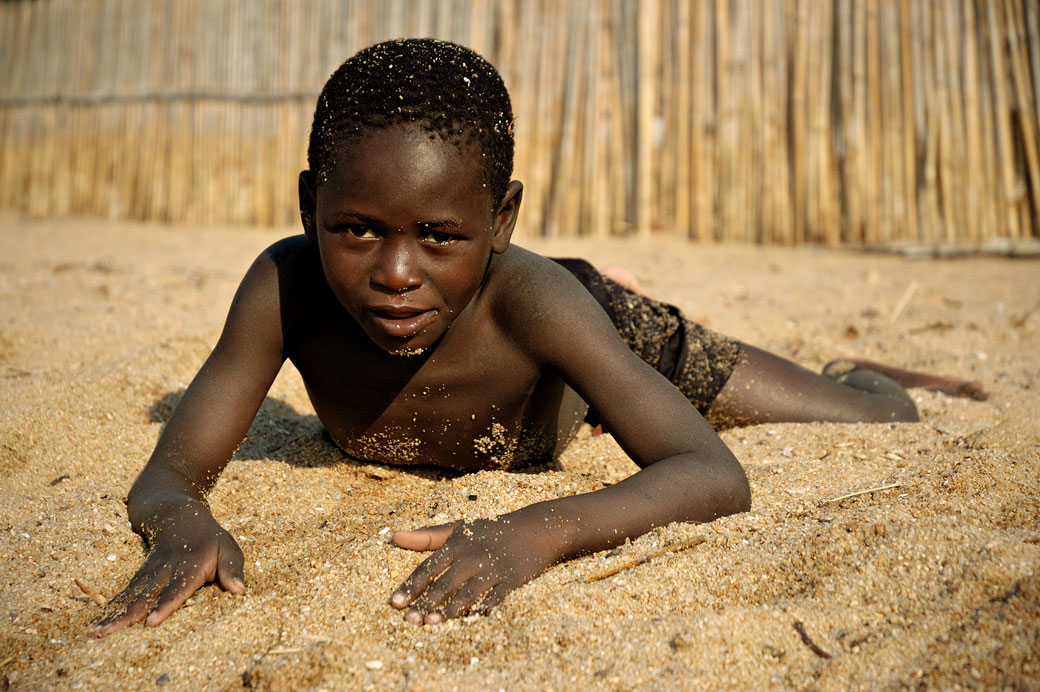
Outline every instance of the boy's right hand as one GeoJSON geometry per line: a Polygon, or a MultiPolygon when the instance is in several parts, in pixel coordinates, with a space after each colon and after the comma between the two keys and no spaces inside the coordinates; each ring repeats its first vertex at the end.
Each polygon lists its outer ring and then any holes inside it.
{"type": "Polygon", "coordinates": [[[185,498],[171,507],[164,507],[150,531],[151,547],[144,563],[125,589],[111,599],[101,614],[90,623],[92,633],[100,638],[143,620],[147,626],[157,626],[203,585],[215,581],[232,594],[244,594],[243,553],[233,537],[219,525],[202,502],[191,498],[185,498]]]}

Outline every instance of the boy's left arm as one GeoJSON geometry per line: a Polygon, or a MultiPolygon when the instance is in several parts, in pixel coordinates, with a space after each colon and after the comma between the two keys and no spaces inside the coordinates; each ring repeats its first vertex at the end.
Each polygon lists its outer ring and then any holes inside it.
{"type": "Polygon", "coordinates": [[[551,284],[566,289],[531,300],[529,295],[511,321],[518,327],[516,336],[546,368],[555,369],[593,408],[624,450],[642,469],[625,480],[599,491],[537,503],[497,518],[395,534],[394,541],[402,547],[420,550],[441,547],[418,567],[390,598],[395,608],[409,608],[404,618],[416,624],[430,624],[496,605],[511,590],[532,579],[553,564],[569,558],[614,547],[653,528],[676,521],[705,522],[750,508],[750,491],[745,474],[732,453],[679,390],[627,348],[604,312],[569,274],[563,278],[553,275],[551,284]]]}

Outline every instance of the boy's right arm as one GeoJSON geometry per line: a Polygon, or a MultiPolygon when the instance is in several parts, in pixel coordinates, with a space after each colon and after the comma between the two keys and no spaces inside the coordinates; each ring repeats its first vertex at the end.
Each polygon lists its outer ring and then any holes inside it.
{"type": "Polygon", "coordinates": [[[91,625],[94,635],[105,636],[144,619],[148,625],[158,625],[206,582],[217,581],[232,594],[244,592],[243,555],[234,538],[213,519],[204,498],[240,444],[284,360],[280,310],[278,269],[269,249],[254,262],[236,292],[220,340],[184,394],[163,431],[153,453],[128,495],[128,514],[132,527],[147,540],[149,551],[145,562],[124,590],[116,595],[91,625]]]}

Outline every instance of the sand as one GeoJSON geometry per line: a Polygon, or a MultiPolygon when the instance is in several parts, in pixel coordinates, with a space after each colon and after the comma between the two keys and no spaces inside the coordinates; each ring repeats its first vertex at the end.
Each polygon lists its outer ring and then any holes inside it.
{"type": "Polygon", "coordinates": [[[390,592],[423,557],[388,545],[387,530],[500,513],[531,502],[601,487],[636,471],[609,436],[580,435],[556,467],[536,473],[485,472],[463,475],[353,463],[326,442],[295,371],[285,367],[242,447],[211,495],[214,514],[238,539],[246,555],[248,593],[237,598],[209,585],[158,629],[136,626],[100,641],[84,629],[99,607],[75,587],[74,577],[111,597],[142,562],[143,545],[127,524],[122,498],[148,455],[171,408],[216,340],[237,281],[258,251],[282,234],[271,230],[174,227],[83,221],[31,221],[0,217],[0,604],[0,689],[454,690],[987,688],[1040,689],[1040,261],[987,258],[924,261],[832,250],[695,246],[661,241],[520,241],[534,250],[630,267],[651,294],[675,302],[696,320],[816,368],[835,356],[859,356],[982,380],[993,395],[986,403],[916,391],[922,423],[887,425],[791,424],[750,427],[722,433],[750,475],[753,510],[706,525],[665,526],[619,549],[562,564],[515,592],[492,615],[416,629],[385,604],[390,592]],[[586,577],[649,557],[646,561],[587,584],[586,577]],[[663,548],[701,538],[703,543],[668,553],[663,548]]]}

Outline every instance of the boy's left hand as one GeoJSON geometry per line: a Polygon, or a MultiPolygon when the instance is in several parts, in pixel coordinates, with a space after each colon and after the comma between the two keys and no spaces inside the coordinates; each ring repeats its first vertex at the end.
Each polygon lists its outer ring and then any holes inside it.
{"type": "Polygon", "coordinates": [[[421,563],[391,596],[390,604],[399,610],[410,607],[404,615],[405,620],[414,624],[440,624],[443,620],[486,610],[500,603],[509,592],[535,577],[556,561],[556,555],[545,535],[535,530],[524,517],[514,514],[496,518],[454,523],[396,532],[392,537],[393,542],[400,547],[412,550],[437,550],[421,563]]]}

